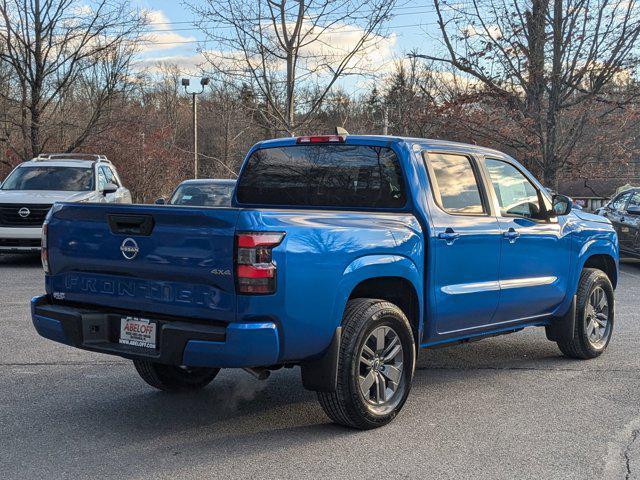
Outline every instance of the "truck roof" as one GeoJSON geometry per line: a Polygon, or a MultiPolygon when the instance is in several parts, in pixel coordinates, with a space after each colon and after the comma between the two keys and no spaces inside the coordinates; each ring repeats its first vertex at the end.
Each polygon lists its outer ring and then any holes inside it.
{"type": "MultiPolygon", "coordinates": [[[[354,143],[362,143],[368,141],[380,142],[389,143],[387,142],[418,144],[424,147],[436,147],[440,148],[447,147],[479,153],[488,153],[494,155],[505,156],[505,153],[491,148],[459,142],[437,139],[430,139],[411,137],[376,135],[347,135],[345,144],[354,143]]],[[[285,137],[281,138],[266,140],[259,143],[260,148],[295,145],[298,137],[285,137]]]]}

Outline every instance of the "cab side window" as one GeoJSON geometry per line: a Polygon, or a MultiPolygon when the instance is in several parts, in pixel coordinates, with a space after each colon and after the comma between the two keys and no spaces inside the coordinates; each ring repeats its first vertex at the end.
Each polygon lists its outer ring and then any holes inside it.
{"type": "Polygon", "coordinates": [[[486,210],[483,203],[477,178],[469,158],[463,155],[438,153],[429,153],[427,156],[431,174],[435,199],[442,209],[448,213],[462,215],[472,215],[485,214],[486,210]]]}
{"type": "Polygon", "coordinates": [[[545,219],[546,216],[544,208],[541,208],[540,200],[537,189],[533,185],[516,167],[509,163],[504,161],[492,159],[487,159],[485,163],[499,203],[501,215],[509,217],[522,217],[532,219],[545,219]]]}

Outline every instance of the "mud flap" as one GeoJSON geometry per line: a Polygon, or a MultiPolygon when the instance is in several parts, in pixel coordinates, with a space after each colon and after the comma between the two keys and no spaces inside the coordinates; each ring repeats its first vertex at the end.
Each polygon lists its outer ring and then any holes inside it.
{"type": "Polygon", "coordinates": [[[338,361],[339,357],[341,336],[341,327],[338,327],[335,331],[330,345],[320,357],[301,364],[302,381],[305,389],[314,391],[327,392],[334,392],[337,387],[338,361]]]}
{"type": "Polygon", "coordinates": [[[560,317],[552,317],[550,325],[545,327],[547,339],[556,342],[568,342],[573,339],[575,328],[576,306],[576,296],[574,296],[569,309],[566,314],[560,317]]]}

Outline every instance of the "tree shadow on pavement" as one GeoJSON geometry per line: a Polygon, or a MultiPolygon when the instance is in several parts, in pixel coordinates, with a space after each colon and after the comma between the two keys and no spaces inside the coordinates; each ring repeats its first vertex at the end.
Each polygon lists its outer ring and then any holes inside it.
{"type": "Polygon", "coordinates": [[[15,255],[9,254],[0,254],[0,267],[6,266],[15,267],[25,267],[34,268],[32,267],[42,268],[39,254],[19,254],[15,255]]]}
{"type": "Polygon", "coordinates": [[[621,258],[620,263],[620,267],[631,271],[635,274],[636,273],[640,273],[640,259],[625,258],[621,258]]]}

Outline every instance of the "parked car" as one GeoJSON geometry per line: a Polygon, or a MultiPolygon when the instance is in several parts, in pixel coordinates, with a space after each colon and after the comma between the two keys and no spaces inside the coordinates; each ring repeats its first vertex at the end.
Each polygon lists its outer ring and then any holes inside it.
{"type": "Polygon", "coordinates": [[[414,373],[417,349],[448,345],[517,331],[530,326],[546,327],[546,334],[568,358],[590,359],[601,355],[611,339],[614,323],[614,291],[618,276],[618,242],[608,219],[572,209],[570,200],[562,195],[550,196],[530,173],[512,158],[496,150],[444,141],[377,136],[342,136],[334,135],[280,139],[262,142],[251,148],[241,170],[231,208],[57,204],[46,220],[43,262],[46,274],[46,294],[32,300],[33,325],[42,336],[74,347],[132,359],[136,370],[147,383],[161,390],[199,390],[211,382],[222,368],[243,368],[261,378],[280,367],[300,366],[304,387],[316,391],[323,410],[336,422],[365,430],[391,422],[406,402],[414,373]]]}
{"type": "Polygon", "coordinates": [[[163,204],[189,206],[231,206],[231,201],[234,189],[236,184],[236,180],[230,179],[195,179],[185,181],[179,184],[167,203],[162,197],[155,202],[161,206],[163,204]]]}
{"type": "Polygon", "coordinates": [[[607,217],[611,222],[617,233],[619,239],[621,255],[640,258],[640,188],[633,188],[622,192],[616,196],[607,204],[599,209],[598,213],[603,216],[607,217]]]}
{"type": "Polygon", "coordinates": [[[124,186],[113,164],[104,155],[82,154],[43,154],[33,160],[21,163],[8,176],[0,187],[0,253],[28,253],[40,251],[42,225],[51,206],[56,202],[131,203],[131,194],[124,186]]]}

